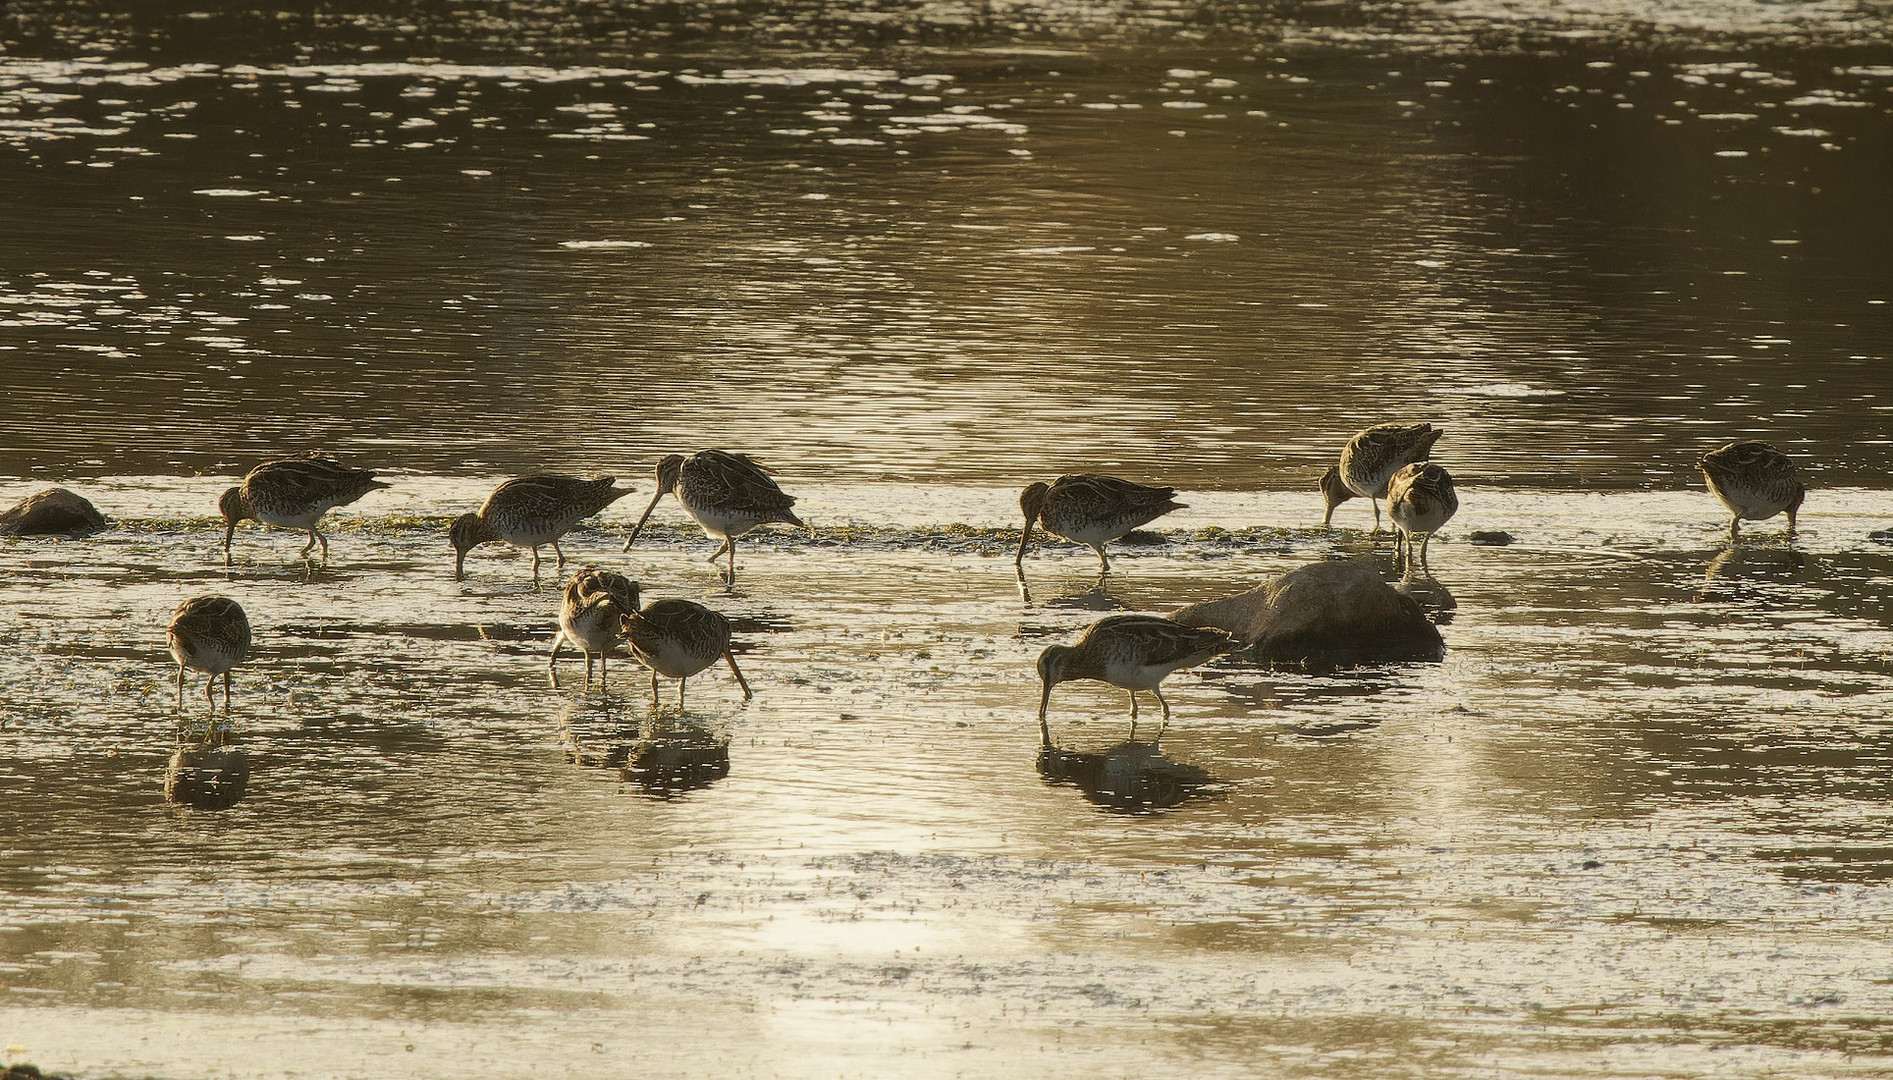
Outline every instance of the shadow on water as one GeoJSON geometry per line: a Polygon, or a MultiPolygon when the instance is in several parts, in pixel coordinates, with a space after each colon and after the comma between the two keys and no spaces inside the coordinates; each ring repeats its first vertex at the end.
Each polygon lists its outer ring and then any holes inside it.
{"type": "Polygon", "coordinates": [[[1088,800],[1108,811],[1137,814],[1172,808],[1196,796],[1223,792],[1224,787],[1202,767],[1174,760],[1165,755],[1156,743],[1126,741],[1099,752],[1078,751],[1042,744],[1036,759],[1037,770],[1048,785],[1076,785],[1088,800]]]}

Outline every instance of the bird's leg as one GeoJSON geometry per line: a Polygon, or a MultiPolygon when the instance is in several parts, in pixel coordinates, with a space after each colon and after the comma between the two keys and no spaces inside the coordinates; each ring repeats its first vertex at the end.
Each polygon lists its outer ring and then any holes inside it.
{"type": "Polygon", "coordinates": [[[550,542],[554,550],[557,557],[557,569],[562,571],[565,561],[562,550],[559,545],[556,538],[550,542]]]}
{"type": "Polygon", "coordinates": [[[1159,742],[1170,718],[1170,709],[1159,688],[1153,688],[1152,692],[1159,702],[1162,709],[1162,714],[1158,731],[1156,736],[1153,740],[1153,749],[1159,742]]]}
{"type": "Polygon", "coordinates": [[[1108,558],[1103,545],[1099,544],[1095,549],[1100,559],[1101,577],[1109,572],[1110,566],[1108,558]]]}
{"type": "Polygon", "coordinates": [[[540,576],[540,568],[541,562],[539,548],[537,545],[532,548],[533,557],[532,572],[535,585],[539,584],[540,576]]]}
{"type": "Polygon", "coordinates": [[[1128,740],[1134,742],[1138,718],[1138,705],[1135,690],[1128,690],[1130,700],[1131,724],[1128,740]]]}
{"type": "Polygon", "coordinates": [[[308,530],[309,540],[305,547],[300,553],[300,557],[305,560],[309,559],[310,552],[314,550],[317,546],[318,540],[318,532],[312,527],[308,530]]]}
{"type": "Polygon", "coordinates": [[[181,662],[178,667],[177,684],[177,698],[176,711],[181,713],[183,708],[184,696],[185,668],[181,662]]]}
{"type": "Polygon", "coordinates": [[[207,707],[209,715],[214,718],[215,714],[215,704],[214,689],[216,681],[216,676],[214,673],[207,676],[206,687],[206,693],[207,707]]]}
{"type": "Polygon", "coordinates": [[[1788,523],[1787,538],[1789,545],[1792,546],[1796,533],[1796,523],[1797,511],[1794,509],[1787,509],[1786,514],[1788,523]]]}
{"type": "Polygon", "coordinates": [[[680,716],[684,711],[685,687],[687,683],[687,676],[679,679],[679,686],[678,705],[680,716]]]}
{"type": "Polygon", "coordinates": [[[725,537],[722,545],[709,556],[705,561],[713,564],[722,557],[725,551],[732,549],[733,541],[730,537],[725,537]]]}
{"type": "Polygon", "coordinates": [[[561,647],[565,640],[565,635],[562,629],[556,636],[551,656],[548,663],[548,672],[551,686],[555,689],[559,688],[556,665],[561,647]]]}
{"type": "Polygon", "coordinates": [[[230,671],[223,672],[225,714],[227,718],[230,713],[231,691],[232,675],[230,671]]]}
{"type": "Polygon", "coordinates": [[[1370,495],[1370,503],[1373,507],[1375,523],[1372,535],[1377,535],[1382,531],[1381,526],[1381,515],[1379,510],[1377,497],[1370,495]]]}
{"type": "Polygon", "coordinates": [[[1739,513],[1732,517],[1729,529],[1731,543],[1739,543],[1739,526],[1740,516],[1739,513]]]}
{"type": "Polygon", "coordinates": [[[1432,533],[1428,532],[1424,538],[1421,545],[1420,556],[1420,564],[1423,571],[1430,573],[1430,563],[1428,557],[1428,550],[1432,533]]]}
{"type": "Polygon", "coordinates": [[[659,707],[660,703],[658,681],[658,675],[655,669],[651,669],[651,692],[652,706],[654,710],[659,707]]]}
{"type": "Polygon", "coordinates": [[[593,665],[592,656],[588,649],[583,649],[586,663],[585,683],[584,686],[586,691],[589,691],[590,684],[593,665]]]}
{"type": "Polygon", "coordinates": [[[727,539],[726,545],[728,552],[728,568],[727,583],[729,591],[733,591],[735,580],[735,567],[734,562],[735,558],[734,537],[727,539]]]}

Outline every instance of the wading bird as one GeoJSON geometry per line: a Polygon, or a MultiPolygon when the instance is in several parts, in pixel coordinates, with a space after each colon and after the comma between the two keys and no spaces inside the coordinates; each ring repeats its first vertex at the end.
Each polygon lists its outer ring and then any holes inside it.
{"type": "Polygon", "coordinates": [[[1047,533],[1090,546],[1100,558],[1101,573],[1110,570],[1104,546],[1164,514],[1186,506],[1174,500],[1175,488],[1142,485],[1111,476],[1094,474],[1072,474],[1060,476],[1049,484],[1037,481],[1021,491],[1020,504],[1025,520],[1014,564],[1022,571],[1023,560],[1035,521],[1047,533]]]}
{"type": "Polygon", "coordinates": [[[1389,515],[1393,522],[1402,554],[1409,572],[1413,564],[1412,542],[1414,534],[1425,534],[1420,546],[1420,567],[1428,569],[1427,551],[1432,533],[1443,525],[1457,512],[1458,500],[1452,476],[1442,467],[1429,462],[1416,462],[1405,466],[1393,475],[1388,485],[1389,515]]]}
{"type": "Polygon", "coordinates": [[[215,713],[214,684],[220,674],[223,680],[225,715],[230,713],[231,669],[247,658],[252,638],[250,624],[244,609],[234,600],[221,596],[201,596],[184,601],[173,612],[167,627],[168,649],[178,665],[177,686],[177,709],[182,710],[186,668],[207,673],[205,692],[211,715],[215,713]]]}
{"type": "Polygon", "coordinates": [[[1732,543],[1739,541],[1739,522],[1744,519],[1762,521],[1784,512],[1788,518],[1787,534],[1791,543],[1795,535],[1797,513],[1804,500],[1806,492],[1793,461],[1772,445],[1758,441],[1742,441],[1728,444],[1704,455],[1698,462],[1709,488],[1732,513],[1729,530],[1732,543]]]}
{"type": "Polygon", "coordinates": [[[1090,626],[1073,646],[1049,645],[1036,662],[1042,690],[1039,718],[1043,742],[1050,743],[1047,715],[1052,688],[1060,682],[1082,679],[1101,681],[1129,691],[1133,739],[1138,717],[1137,690],[1148,690],[1157,698],[1163,713],[1157,736],[1159,740],[1171,712],[1159,689],[1162,680],[1174,671],[1203,663],[1236,647],[1228,632],[1210,627],[1189,627],[1163,617],[1131,614],[1105,617],[1090,626]]]}
{"type": "Polygon", "coordinates": [[[1343,448],[1338,465],[1325,470],[1318,483],[1326,504],[1324,527],[1330,527],[1334,510],[1344,502],[1356,497],[1368,497],[1374,509],[1376,534],[1380,531],[1380,513],[1378,499],[1387,496],[1389,482],[1393,475],[1409,463],[1426,460],[1434,444],[1444,432],[1427,423],[1407,424],[1395,422],[1372,426],[1355,434],[1343,448]]]}
{"type": "Polygon", "coordinates": [[[334,507],[352,503],[371,491],[390,487],[387,483],[375,479],[373,472],[345,467],[328,458],[308,455],[269,461],[251,470],[237,486],[227,489],[219,499],[219,510],[226,524],[225,563],[229,567],[235,527],[242,520],[255,520],[269,525],[306,530],[310,540],[300,554],[306,560],[319,543],[324,565],[328,556],[327,539],[316,529],[321,517],[334,507]]]}
{"type": "Polygon", "coordinates": [[[593,655],[598,655],[601,689],[605,684],[608,655],[620,639],[620,623],[626,614],[638,610],[639,587],[636,582],[616,572],[588,566],[575,573],[564,589],[559,618],[559,627],[548,664],[548,674],[552,687],[558,688],[557,664],[561,646],[569,641],[583,652],[586,663],[585,687],[589,690],[593,655]]]}
{"type": "Polygon", "coordinates": [[[651,670],[652,704],[658,705],[658,675],[679,679],[678,708],[682,711],[686,679],[706,669],[720,657],[726,661],[747,701],[754,695],[734,659],[731,644],[731,628],[728,619],[703,605],[680,599],[660,600],[624,617],[621,630],[636,658],[651,670]]]}
{"type": "Polygon", "coordinates": [[[614,487],[615,477],[606,476],[588,480],[563,475],[536,474],[505,481],[490,494],[477,512],[460,515],[449,527],[449,540],[455,552],[455,580],[462,580],[466,553],[484,543],[503,542],[533,551],[533,578],[538,581],[541,546],[551,544],[557,558],[557,569],[562,571],[566,561],[558,541],[579,522],[604,510],[634,489],[614,487]]]}
{"type": "Polygon", "coordinates": [[[717,450],[701,450],[687,457],[672,453],[659,461],[655,471],[657,491],[627,539],[624,549],[628,551],[663,494],[672,493],[709,538],[722,540],[722,545],[706,560],[712,563],[728,552],[727,584],[732,590],[735,582],[735,539],[764,524],[781,523],[808,528],[791,509],[796,499],[782,492],[768,470],[745,455],[717,450]]]}

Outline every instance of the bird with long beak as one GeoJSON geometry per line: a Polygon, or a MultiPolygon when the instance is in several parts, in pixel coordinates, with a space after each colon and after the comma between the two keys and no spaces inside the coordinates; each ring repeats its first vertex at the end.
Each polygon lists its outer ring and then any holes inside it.
{"type": "Polygon", "coordinates": [[[1731,443],[1705,454],[1697,463],[1709,488],[1732,514],[1729,529],[1731,542],[1739,541],[1739,522],[1744,519],[1760,521],[1785,512],[1788,524],[1787,534],[1791,543],[1794,538],[1797,514],[1805,498],[1806,490],[1791,459],[1772,445],[1757,440],[1731,443]]]}
{"type": "Polygon", "coordinates": [[[1047,716],[1052,688],[1062,682],[1081,679],[1101,681],[1129,691],[1133,740],[1138,718],[1137,690],[1151,691],[1163,711],[1157,737],[1159,741],[1171,711],[1160,690],[1161,681],[1174,671],[1195,666],[1237,647],[1230,633],[1213,627],[1190,627],[1159,616],[1129,614],[1106,617],[1089,626],[1073,646],[1048,646],[1038,658],[1037,669],[1042,688],[1039,722],[1044,743],[1051,743],[1047,716]]]}
{"type": "Polygon", "coordinates": [[[1445,468],[1430,462],[1416,462],[1403,467],[1390,480],[1388,489],[1389,511],[1401,548],[1396,557],[1403,556],[1409,575],[1413,567],[1412,543],[1415,534],[1424,534],[1420,549],[1420,568],[1428,569],[1427,552],[1432,534],[1453,517],[1459,506],[1454,480],[1445,468]]]}
{"type": "Polygon", "coordinates": [[[346,467],[328,458],[307,455],[265,462],[248,472],[239,485],[224,490],[217,505],[226,525],[225,566],[231,566],[234,531],[240,520],[256,520],[269,525],[306,530],[310,540],[300,554],[304,560],[320,544],[324,565],[328,556],[327,539],[316,529],[321,518],[333,507],[352,503],[373,490],[389,488],[389,484],[375,479],[374,472],[346,467]]]}
{"type": "Polygon", "coordinates": [[[678,709],[683,710],[686,679],[710,667],[719,657],[727,662],[747,701],[754,695],[735,661],[731,644],[731,624],[726,617],[700,604],[683,599],[663,599],[622,617],[621,631],[636,658],[651,670],[652,706],[658,706],[658,675],[679,680],[678,709]]]}
{"type": "Polygon", "coordinates": [[[1099,556],[1102,574],[1110,569],[1105,545],[1173,510],[1184,508],[1186,504],[1175,502],[1175,488],[1144,485],[1102,474],[1069,474],[1058,477],[1052,483],[1036,482],[1022,490],[1019,503],[1025,519],[1014,564],[1022,572],[1023,560],[1035,523],[1046,532],[1091,547],[1099,556]]]}
{"type": "Polygon", "coordinates": [[[167,627],[167,647],[178,664],[177,687],[177,706],[182,711],[186,668],[207,673],[205,691],[211,714],[215,712],[214,685],[220,675],[223,681],[225,715],[230,713],[231,670],[247,658],[252,639],[251,627],[245,611],[237,601],[224,596],[200,596],[182,602],[174,611],[167,627]]]}
{"type": "Polygon", "coordinates": [[[586,660],[586,690],[590,685],[593,654],[599,656],[600,684],[604,689],[609,654],[619,641],[621,621],[625,615],[638,609],[639,587],[636,582],[616,572],[587,566],[574,574],[564,589],[557,633],[548,665],[549,681],[555,689],[559,685],[556,667],[562,645],[568,640],[580,649],[586,660]]]}
{"type": "Polygon", "coordinates": [[[1388,484],[1394,474],[1408,464],[1427,459],[1434,444],[1444,432],[1428,423],[1405,424],[1394,422],[1371,426],[1355,434],[1342,449],[1338,466],[1329,468],[1317,481],[1327,507],[1323,527],[1331,527],[1332,515],[1336,507],[1355,497],[1368,497],[1374,509],[1376,534],[1380,531],[1379,499],[1387,496],[1388,484]]]}
{"type": "Polygon", "coordinates": [[[454,580],[462,580],[467,552],[482,544],[501,541],[533,551],[533,580],[538,581],[540,566],[540,547],[550,543],[557,557],[557,567],[561,572],[566,561],[558,542],[581,521],[599,513],[635,489],[614,487],[615,477],[606,476],[588,480],[556,474],[537,474],[508,480],[494,489],[477,512],[460,515],[449,527],[449,540],[455,552],[454,580]]]}
{"type": "Polygon", "coordinates": [[[706,560],[712,563],[728,553],[727,586],[733,589],[735,581],[735,539],[764,524],[779,523],[809,528],[791,509],[797,499],[780,491],[770,471],[746,455],[711,449],[699,451],[689,456],[670,454],[658,461],[655,471],[657,491],[627,538],[624,550],[628,551],[663,495],[670,492],[709,537],[723,542],[706,560]]]}

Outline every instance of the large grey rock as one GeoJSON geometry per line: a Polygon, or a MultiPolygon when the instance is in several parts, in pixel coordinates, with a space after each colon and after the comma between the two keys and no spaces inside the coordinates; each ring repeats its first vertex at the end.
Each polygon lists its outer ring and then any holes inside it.
{"type": "Polygon", "coordinates": [[[24,499],[0,516],[0,536],[9,537],[56,535],[76,539],[99,531],[107,527],[106,519],[88,500],[64,488],[51,487],[24,499]]]}
{"type": "Polygon", "coordinates": [[[1172,617],[1184,625],[1216,627],[1230,632],[1264,664],[1324,666],[1403,660],[1437,660],[1444,654],[1443,638],[1416,601],[1387,584],[1370,561],[1322,562],[1296,569],[1264,585],[1224,599],[1197,604],[1179,610],[1172,617]]]}

